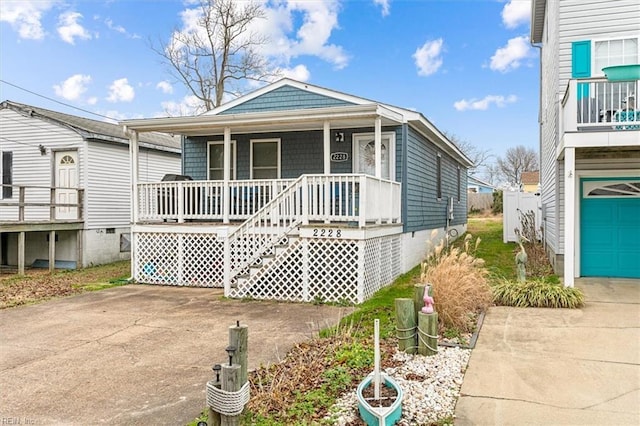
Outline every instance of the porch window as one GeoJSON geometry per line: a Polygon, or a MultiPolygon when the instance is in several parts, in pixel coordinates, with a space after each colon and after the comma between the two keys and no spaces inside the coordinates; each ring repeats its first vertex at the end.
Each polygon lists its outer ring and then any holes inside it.
{"type": "Polygon", "coordinates": [[[594,41],[593,52],[594,74],[603,76],[602,68],[615,65],[623,65],[636,64],[639,62],[638,37],[617,39],[594,41]]]}
{"type": "MultiPolygon", "coordinates": [[[[224,180],[224,141],[212,141],[208,143],[208,180],[224,180]]],[[[236,146],[235,141],[231,141],[231,161],[230,180],[236,180],[236,146]]]]}
{"type": "Polygon", "coordinates": [[[2,190],[0,192],[0,199],[8,199],[12,198],[13,192],[13,188],[10,186],[3,186],[6,185],[12,185],[13,180],[12,179],[13,155],[12,151],[0,151],[0,174],[2,186],[2,190]]]}
{"type": "Polygon", "coordinates": [[[437,199],[442,199],[442,179],[441,160],[441,156],[439,153],[436,158],[436,177],[437,195],[437,199]]]}
{"type": "Polygon", "coordinates": [[[251,179],[280,179],[280,139],[266,139],[264,140],[251,140],[251,179]]]}

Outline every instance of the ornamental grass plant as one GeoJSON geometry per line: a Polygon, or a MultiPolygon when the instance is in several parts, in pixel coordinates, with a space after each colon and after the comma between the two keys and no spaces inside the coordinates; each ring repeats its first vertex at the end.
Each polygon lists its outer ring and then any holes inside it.
{"type": "MultiPolygon", "coordinates": [[[[471,234],[467,234],[461,245],[449,246],[447,239],[443,239],[430,250],[430,254],[422,264],[421,273],[421,281],[432,285],[436,309],[441,327],[447,329],[456,329],[462,332],[473,332],[476,324],[475,317],[489,306],[492,300],[491,288],[487,280],[488,272],[482,259],[475,257],[474,253],[480,243],[479,237],[474,240],[471,234]]],[[[430,241],[432,245],[437,233],[432,233],[430,241]]]]}
{"type": "Polygon", "coordinates": [[[492,288],[494,297],[494,302],[498,305],[520,307],[572,308],[579,308],[583,306],[584,302],[584,296],[582,290],[572,287],[565,287],[561,283],[540,279],[535,279],[522,283],[506,279],[502,279],[492,284],[492,288]]]}

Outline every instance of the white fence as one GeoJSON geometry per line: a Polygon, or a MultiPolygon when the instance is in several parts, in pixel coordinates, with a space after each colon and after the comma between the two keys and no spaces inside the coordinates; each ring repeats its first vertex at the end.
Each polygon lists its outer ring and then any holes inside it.
{"type": "Polygon", "coordinates": [[[503,242],[517,242],[516,229],[522,230],[521,221],[521,215],[531,211],[535,212],[535,219],[536,229],[539,230],[541,226],[541,201],[540,196],[532,193],[520,192],[503,192],[503,242]]]}

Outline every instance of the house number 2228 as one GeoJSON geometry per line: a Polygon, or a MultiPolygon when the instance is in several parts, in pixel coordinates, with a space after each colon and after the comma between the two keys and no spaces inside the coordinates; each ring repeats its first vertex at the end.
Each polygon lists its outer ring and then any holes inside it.
{"type": "Polygon", "coordinates": [[[327,237],[329,238],[334,237],[339,238],[343,235],[340,229],[335,230],[333,229],[319,229],[315,228],[317,229],[313,229],[313,237],[327,237]]]}

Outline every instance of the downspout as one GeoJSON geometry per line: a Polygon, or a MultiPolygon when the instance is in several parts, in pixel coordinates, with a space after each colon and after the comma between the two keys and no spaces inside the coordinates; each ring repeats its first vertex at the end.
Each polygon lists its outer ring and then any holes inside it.
{"type": "Polygon", "coordinates": [[[543,118],[542,115],[542,74],[543,70],[542,63],[542,44],[531,43],[531,46],[538,49],[539,53],[539,109],[538,114],[539,136],[539,162],[540,196],[540,203],[542,207],[541,216],[542,214],[542,233],[541,231],[543,249],[547,254],[546,233],[547,228],[546,223],[546,210],[542,202],[542,189],[543,187],[541,178],[543,166],[542,159],[543,138],[542,133],[543,118]]]}

